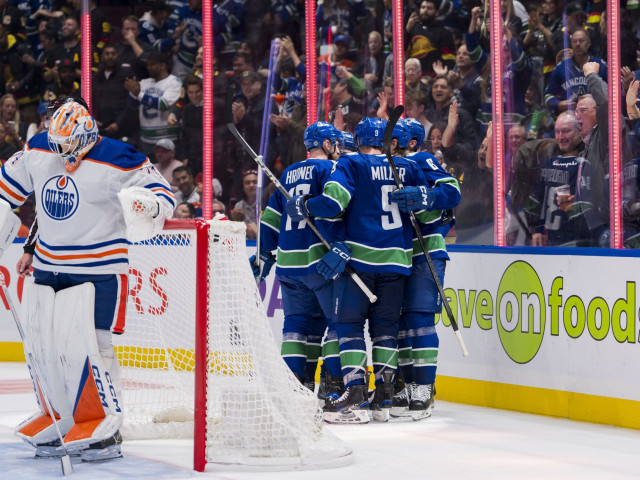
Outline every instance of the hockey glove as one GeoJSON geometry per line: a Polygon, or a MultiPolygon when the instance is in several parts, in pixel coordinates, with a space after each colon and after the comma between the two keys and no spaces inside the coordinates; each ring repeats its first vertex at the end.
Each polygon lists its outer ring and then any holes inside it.
{"type": "Polygon", "coordinates": [[[305,205],[306,201],[311,195],[297,195],[288,200],[285,206],[286,211],[291,220],[297,222],[307,219],[311,216],[310,215],[305,205]]]}
{"type": "Polygon", "coordinates": [[[262,282],[268,276],[270,271],[272,267],[276,261],[276,257],[272,253],[267,251],[262,251],[264,252],[260,252],[259,264],[256,263],[256,256],[254,255],[250,257],[250,264],[252,268],[253,274],[255,278],[259,277],[259,281],[262,282]]]}
{"type": "Polygon", "coordinates": [[[435,201],[435,195],[432,190],[424,186],[416,187],[412,186],[408,186],[391,193],[390,200],[396,203],[401,211],[407,213],[411,211],[424,210],[431,210],[435,201]]]}
{"type": "Polygon", "coordinates": [[[328,280],[331,279],[335,279],[345,270],[347,262],[349,261],[352,256],[348,245],[345,242],[339,241],[331,244],[330,251],[325,254],[318,263],[317,266],[318,273],[328,280]]]}

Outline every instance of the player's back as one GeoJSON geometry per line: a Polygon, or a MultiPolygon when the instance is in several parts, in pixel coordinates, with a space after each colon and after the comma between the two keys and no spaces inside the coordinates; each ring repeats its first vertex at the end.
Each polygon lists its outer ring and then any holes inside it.
{"type": "MultiPolygon", "coordinates": [[[[341,157],[331,181],[335,181],[351,193],[351,197],[344,214],[344,218],[346,240],[352,250],[354,266],[362,271],[407,273],[411,264],[412,248],[412,232],[410,220],[388,197],[397,188],[391,167],[385,155],[377,154],[352,153],[341,157]]],[[[405,185],[418,185],[425,183],[416,163],[401,157],[393,157],[401,180],[405,185]]]]}
{"type": "MultiPolygon", "coordinates": [[[[287,214],[285,209],[286,199],[278,189],[271,197],[261,219],[261,233],[263,240],[262,249],[274,252],[277,246],[278,258],[276,269],[277,273],[288,275],[302,275],[315,271],[315,263],[326,253],[327,249],[308,225],[306,220],[299,222],[293,222],[287,214]]],[[[301,195],[320,195],[335,163],[327,159],[307,159],[289,166],[283,173],[280,180],[283,186],[290,196],[301,195]]]]}

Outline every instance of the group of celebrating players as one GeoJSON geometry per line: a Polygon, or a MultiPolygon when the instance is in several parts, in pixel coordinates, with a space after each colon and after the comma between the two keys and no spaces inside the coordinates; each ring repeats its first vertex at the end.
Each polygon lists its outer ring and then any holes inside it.
{"type": "Polygon", "coordinates": [[[435,327],[435,315],[441,311],[442,299],[409,217],[413,211],[441,284],[444,278],[447,255],[444,238],[455,222],[449,211],[461,201],[458,181],[447,173],[432,154],[418,151],[426,132],[420,122],[411,118],[401,119],[394,125],[390,149],[399,179],[394,179],[394,170],[383,150],[383,135],[387,122],[377,118],[364,118],[355,129],[355,139],[326,122],[316,122],[306,129],[303,139],[310,158],[293,164],[282,173],[281,182],[289,197],[278,190],[271,196],[260,222],[259,263],[253,256],[254,275],[263,281],[273,265],[281,287],[285,318],[281,351],[284,360],[299,380],[313,391],[318,355],[322,352],[323,364],[318,395],[324,402],[324,420],[330,423],[368,423],[371,417],[376,421],[386,421],[391,417],[408,417],[419,420],[430,416],[435,394],[435,382],[439,342],[435,327]],[[375,390],[369,394],[365,335],[366,319],[371,342],[375,390]],[[356,275],[377,299],[374,303],[354,279],[356,275]],[[313,222],[325,243],[309,227],[308,222],[313,222]]]}

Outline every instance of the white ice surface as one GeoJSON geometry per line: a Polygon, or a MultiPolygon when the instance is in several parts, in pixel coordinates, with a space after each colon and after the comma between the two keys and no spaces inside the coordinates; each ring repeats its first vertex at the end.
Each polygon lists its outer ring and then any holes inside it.
{"type": "MultiPolygon", "coordinates": [[[[328,426],[330,430],[352,446],[355,452],[355,461],[349,466],[328,470],[300,471],[238,471],[223,467],[208,466],[206,474],[192,472],[192,442],[185,440],[133,441],[123,443],[124,458],[99,464],[74,463],[74,471],[68,478],[77,480],[210,478],[235,480],[272,479],[348,480],[365,479],[405,480],[464,479],[578,479],[616,480],[640,478],[640,431],[638,431],[437,401],[432,418],[418,422],[378,424],[355,426],[328,426]]],[[[33,460],[33,449],[13,436],[14,425],[35,411],[35,399],[32,393],[19,393],[23,388],[12,392],[13,380],[23,385],[28,378],[25,364],[0,363],[0,475],[2,479],[37,480],[62,477],[59,460],[33,460]]]]}

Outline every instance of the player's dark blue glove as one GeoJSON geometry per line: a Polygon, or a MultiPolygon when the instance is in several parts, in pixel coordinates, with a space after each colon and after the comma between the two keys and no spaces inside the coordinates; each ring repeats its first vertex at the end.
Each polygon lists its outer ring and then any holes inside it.
{"type": "Polygon", "coordinates": [[[256,264],[256,256],[254,255],[250,257],[250,264],[252,268],[253,274],[255,278],[259,277],[259,281],[262,282],[268,275],[270,271],[276,260],[276,257],[268,251],[264,251],[260,253],[259,261],[260,259],[260,265],[256,264]],[[262,266],[262,269],[259,267],[262,266]]]}
{"type": "Polygon", "coordinates": [[[339,241],[331,244],[329,252],[326,253],[317,264],[318,273],[328,280],[337,278],[345,269],[347,263],[352,256],[348,245],[345,242],[339,241]]]}
{"type": "Polygon", "coordinates": [[[432,190],[424,186],[417,187],[413,186],[407,186],[402,189],[396,190],[390,194],[390,200],[398,205],[398,208],[403,212],[407,213],[411,211],[424,210],[431,210],[435,200],[435,195],[432,190]]]}
{"type": "Polygon", "coordinates": [[[288,200],[285,206],[285,210],[292,221],[299,222],[303,220],[308,219],[310,215],[305,205],[306,200],[311,196],[309,195],[297,195],[288,200]]]}

